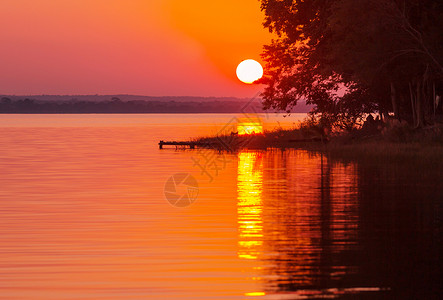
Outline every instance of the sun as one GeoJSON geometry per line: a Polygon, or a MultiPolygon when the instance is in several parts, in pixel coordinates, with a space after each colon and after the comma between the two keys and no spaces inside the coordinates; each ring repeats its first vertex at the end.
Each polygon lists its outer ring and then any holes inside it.
{"type": "Polygon", "coordinates": [[[252,59],[248,59],[243,61],[238,65],[236,72],[238,79],[243,82],[248,84],[252,84],[255,81],[259,79],[263,76],[263,68],[260,63],[252,59]]]}

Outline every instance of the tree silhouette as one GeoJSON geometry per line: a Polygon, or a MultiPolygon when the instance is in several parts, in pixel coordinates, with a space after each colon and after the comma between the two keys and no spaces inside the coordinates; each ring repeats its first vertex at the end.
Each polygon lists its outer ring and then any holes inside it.
{"type": "Polygon", "coordinates": [[[436,108],[435,101],[442,88],[443,68],[443,2],[435,0],[420,1],[416,0],[403,1],[389,0],[338,0],[334,1],[320,0],[291,1],[269,0],[261,0],[261,7],[265,14],[264,26],[278,35],[271,44],[264,47],[263,57],[266,62],[268,73],[260,82],[267,85],[263,94],[265,108],[273,107],[289,111],[301,99],[305,98],[309,103],[317,105],[314,111],[334,123],[349,123],[357,120],[366,113],[377,111],[386,116],[391,111],[397,118],[404,117],[416,126],[421,126],[435,119],[436,108]]]}

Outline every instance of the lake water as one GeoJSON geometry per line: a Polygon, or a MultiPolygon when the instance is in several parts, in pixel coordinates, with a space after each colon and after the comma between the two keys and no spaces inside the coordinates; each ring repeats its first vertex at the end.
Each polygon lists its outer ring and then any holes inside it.
{"type": "MultiPolygon", "coordinates": [[[[0,299],[438,299],[442,291],[442,224],[443,178],[441,169],[411,167],[406,163],[386,164],[335,161],[321,154],[298,150],[243,151],[236,154],[194,150],[158,149],[158,140],[182,140],[216,133],[230,128],[234,115],[0,115],[0,299]]],[[[265,128],[287,127],[304,115],[295,115],[290,118],[272,116],[265,120],[265,128]]]]}

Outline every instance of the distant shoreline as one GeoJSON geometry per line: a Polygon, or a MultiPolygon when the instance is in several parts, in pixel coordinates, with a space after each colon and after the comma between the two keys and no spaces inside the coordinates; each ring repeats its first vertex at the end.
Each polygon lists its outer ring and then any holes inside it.
{"type": "MultiPolygon", "coordinates": [[[[4,96],[0,98],[0,114],[135,114],[139,113],[154,114],[170,113],[171,114],[192,114],[215,113],[261,113],[265,112],[262,108],[262,103],[260,98],[247,99],[233,98],[169,97],[141,97],[133,96],[124,98],[103,96],[84,96],[67,100],[66,97],[60,97],[58,101],[56,96],[36,96],[33,98],[26,98],[15,96],[4,96]]],[[[302,102],[291,112],[296,113],[306,113],[310,111],[312,107],[302,102]]]]}

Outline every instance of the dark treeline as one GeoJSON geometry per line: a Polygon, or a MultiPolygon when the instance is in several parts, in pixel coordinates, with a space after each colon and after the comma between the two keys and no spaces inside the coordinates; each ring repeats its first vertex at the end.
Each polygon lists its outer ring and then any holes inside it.
{"type": "Polygon", "coordinates": [[[167,102],[157,101],[149,101],[137,100],[124,102],[119,100],[102,101],[98,102],[92,101],[64,101],[60,102],[52,101],[38,101],[26,98],[14,101],[7,98],[3,98],[0,103],[0,113],[46,113],[50,114],[63,113],[231,113],[240,112],[245,103],[229,102],[179,102],[171,101],[167,102]]]}
{"type": "Polygon", "coordinates": [[[223,102],[228,101],[246,102],[250,100],[250,98],[226,97],[209,97],[187,96],[150,96],[142,95],[120,94],[98,95],[100,94],[90,95],[20,95],[14,95],[0,94],[0,98],[8,98],[13,101],[22,100],[28,98],[37,101],[53,101],[60,102],[76,101],[97,102],[108,101],[114,99],[118,99],[125,102],[130,101],[136,101],[140,100],[145,101],[151,101],[168,102],[172,101],[177,102],[213,102],[218,101],[223,102]]]}
{"type": "MultiPolygon", "coordinates": [[[[107,100],[95,101],[80,101],[73,99],[66,101],[56,101],[52,100],[46,101],[29,98],[7,97],[0,98],[0,113],[45,114],[70,113],[230,113],[253,112],[262,112],[261,101],[257,100],[241,101],[211,101],[207,102],[193,101],[152,101],[138,100],[122,101],[118,96],[107,100]]],[[[297,112],[308,112],[310,108],[306,106],[300,106],[297,112]]]]}
{"type": "MultiPolygon", "coordinates": [[[[79,113],[230,113],[253,112],[261,112],[261,101],[244,102],[246,101],[219,101],[205,102],[191,101],[187,102],[165,101],[148,101],[140,100],[122,101],[116,97],[106,101],[41,101],[28,98],[12,100],[11,98],[5,97],[0,99],[0,113],[40,114],[79,113]]],[[[297,112],[309,112],[309,106],[298,107],[297,112]]]]}

